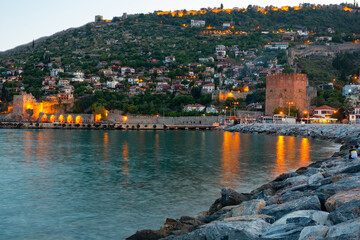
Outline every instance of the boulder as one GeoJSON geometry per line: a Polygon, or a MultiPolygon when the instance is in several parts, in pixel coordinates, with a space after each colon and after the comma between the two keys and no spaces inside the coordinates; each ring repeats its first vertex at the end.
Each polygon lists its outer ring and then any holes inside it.
{"type": "Polygon", "coordinates": [[[211,206],[209,210],[210,213],[213,213],[217,211],[226,206],[237,205],[241,203],[250,199],[250,195],[246,194],[239,193],[232,189],[222,189],[221,192],[221,198],[217,199],[211,206]]]}
{"type": "Polygon", "coordinates": [[[162,233],[158,231],[152,230],[140,230],[142,231],[138,231],[133,235],[126,239],[127,240],[141,240],[145,239],[150,240],[157,240],[165,237],[166,236],[162,233]]]}
{"type": "Polygon", "coordinates": [[[359,200],[354,199],[350,201],[345,203],[339,207],[337,208],[329,214],[329,219],[335,224],[336,224],[348,221],[353,219],[360,218],[360,200],[359,200]]]}
{"type": "Polygon", "coordinates": [[[360,186],[360,177],[351,177],[349,178],[345,177],[334,183],[322,186],[316,189],[316,192],[322,193],[327,196],[330,197],[335,194],[353,189],[359,186],[360,186]]]}
{"type": "Polygon", "coordinates": [[[360,200],[360,188],[355,188],[353,189],[345,192],[341,192],[334,195],[327,199],[325,206],[327,211],[331,212],[345,203],[355,199],[358,200],[360,200]]]}
{"type": "Polygon", "coordinates": [[[284,173],[278,176],[278,178],[277,176],[275,180],[272,180],[275,182],[279,182],[285,180],[285,179],[297,176],[298,174],[294,172],[290,173],[284,173]]]}
{"type": "Polygon", "coordinates": [[[267,222],[268,223],[273,224],[275,222],[275,218],[271,216],[267,215],[266,215],[256,214],[258,215],[253,215],[239,216],[235,217],[227,218],[223,220],[224,222],[229,221],[240,221],[249,220],[254,219],[252,220],[261,219],[267,222]]]}
{"type": "Polygon", "coordinates": [[[310,223],[312,221],[317,225],[326,225],[328,220],[329,213],[328,212],[313,210],[300,210],[298,211],[292,212],[288,214],[287,214],[275,222],[273,225],[279,225],[297,221],[298,222],[303,223],[301,224],[306,225],[306,223],[310,223]]]}
{"type": "Polygon", "coordinates": [[[185,235],[176,237],[170,236],[165,240],[199,240],[236,239],[254,239],[258,238],[261,234],[267,230],[270,224],[261,219],[249,218],[251,216],[245,216],[239,218],[223,221],[216,222],[205,225],[194,231],[185,235]]]}
{"type": "Polygon", "coordinates": [[[308,184],[310,184],[311,185],[320,183],[324,178],[323,174],[320,173],[316,173],[318,174],[315,174],[309,177],[308,184]]]}
{"type": "Polygon", "coordinates": [[[308,197],[304,197],[291,201],[281,204],[276,204],[264,207],[261,212],[261,214],[263,214],[273,216],[277,219],[278,219],[287,214],[294,211],[301,210],[320,210],[321,208],[320,202],[318,197],[316,196],[310,196],[308,197]]]}
{"type": "Polygon", "coordinates": [[[307,192],[293,191],[291,189],[284,192],[279,196],[275,195],[272,197],[267,201],[268,205],[273,204],[280,203],[284,203],[286,202],[295,200],[304,197],[313,195],[312,194],[311,192],[307,192]]]}
{"type": "Polygon", "coordinates": [[[232,209],[232,216],[234,217],[238,216],[255,215],[260,213],[262,208],[265,207],[266,203],[265,201],[260,199],[261,200],[253,199],[255,200],[251,200],[244,202],[243,202],[238,206],[232,209]]]}
{"type": "Polygon", "coordinates": [[[261,235],[262,238],[287,239],[291,240],[292,239],[298,239],[300,234],[300,233],[304,227],[298,224],[294,223],[291,223],[289,224],[273,225],[269,227],[269,229],[261,235]]]}
{"type": "Polygon", "coordinates": [[[356,166],[349,167],[342,171],[341,173],[345,173],[349,174],[356,173],[360,172],[360,164],[358,165],[354,165],[356,166]]]}
{"type": "Polygon", "coordinates": [[[168,218],[167,218],[165,223],[161,229],[160,230],[164,235],[168,235],[171,233],[176,232],[179,234],[184,234],[194,230],[196,226],[198,226],[201,222],[198,220],[194,218],[186,216],[184,216],[179,219],[179,220],[168,218]]]}
{"type": "Polygon", "coordinates": [[[326,236],[327,238],[336,237],[343,235],[358,236],[360,236],[360,218],[356,218],[358,219],[351,220],[340,224],[335,225],[330,227],[328,232],[326,236]]]}
{"type": "Polygon", "coordinates": [[[301,232],[299,238],[299,240],[303,240],[314,239],[320,237],[325,237],[329,229],[329,227],[320,225],[318,226],[309,226],[304,228],[301,232]]]}

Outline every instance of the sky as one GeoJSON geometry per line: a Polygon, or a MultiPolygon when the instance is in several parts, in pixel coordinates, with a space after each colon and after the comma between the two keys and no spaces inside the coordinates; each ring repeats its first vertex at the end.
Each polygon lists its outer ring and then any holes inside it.
{"type": "MultiPolygon", "coordinates": [[[[258,1],[260,0],[223,0],[219,1],[211,0],[182,0],[178,1],[168,0],[157,0],[153,1],[145,0],[132,0],[128,1],[122,0],[0,0],[0,52],[13,48],[19,45],[28,43],[45,36],[49,36],[55,33],[69,28],[78,27],[94,20],[95,15],[103,15],[105,19],[111,19],[115,16],[121,16],[125,11],[129,14],[136,13],[148,13],[157,10],[178,10],[182,9],[193,10],[198,10],[205,7],[219,7],[222,2],[224,8],[243,7],[250,5],[254,5],[265,6],[269,5],[278,6],[297,6],[304,1],[266,0],[258,1]]],[[[305,1],[307,3],[322,4],[339,4],[344,1],[324,0],[318,0],[316,1],[305,1]]]]}

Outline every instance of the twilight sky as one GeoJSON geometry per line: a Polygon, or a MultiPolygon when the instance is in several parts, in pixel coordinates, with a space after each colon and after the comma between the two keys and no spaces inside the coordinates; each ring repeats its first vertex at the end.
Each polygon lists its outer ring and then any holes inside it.
{"type": "MultiPolygon", "coordinates": [[[[94,15],[103,15],[105,19],[111,19],[115,16],[122,16],[122,12],[133,13],[145,13],[152,12],[156,10],[177,10],[181,9],[194,10],[198,10],[203,7],[219,7],[222,2],[225,8],[244,7],[251,5],[265,6],[269,5],[278,6],[297,6],[304,1],[282,0],[252,0],[244,0],[240,1],[232,0],[222,0],[218,1],[214,0],[182,0],[178,1],[168,0],[158,0],[154,1],[144,0],[132,0],[128,1],[122,0],[0,0],[0,7],[1,11],[0,16],[0,51],[4,51],[29,42],[44,36],[48,36],[60,31],[73,27],[78,27],[94,20],[94,15]]],[[[316,1],[305,1],[307,3],[324,4],[334,4],[344,2],[333,0],[318,0],[316,1]]]]}

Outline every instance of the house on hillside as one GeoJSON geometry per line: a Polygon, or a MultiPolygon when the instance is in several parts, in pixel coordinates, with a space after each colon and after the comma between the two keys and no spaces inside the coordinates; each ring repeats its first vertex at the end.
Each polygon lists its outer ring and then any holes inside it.
{"type": "Polygon", "coordinates": [[[204,20],[191,20],[191,27],[204,27],[206,23],[204,20]]]}
{"type": "Polygon", "coordinates": [[[215,84],[213,83],[210,83],[203,85],[202,91],[205,93],[213,93],[215,90],[215,84]]]}
{"type": "Polygon", "coordinates": [[[183,107],[185,108],[183,109],[185,112],[189,112],[194,111],[200,112],[205,110],[205,106],[204,106],[200,104],[189,104],[183,107]]]}
{"type": "Polygon", "coordinates": [[[314,111],[313,116],[316,117],[329,118],[332,114],[337,112],[337,109],[331,107],[326,105],[325,105],[318,107],[314,109],[314,111]]]}

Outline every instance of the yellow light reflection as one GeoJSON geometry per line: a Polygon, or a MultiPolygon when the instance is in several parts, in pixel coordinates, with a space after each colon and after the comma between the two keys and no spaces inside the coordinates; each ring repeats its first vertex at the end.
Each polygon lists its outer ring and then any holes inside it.
{"type": "Polygon", "coordinates": [[[239,166],[240,146],[240,134],[238,133],[224,132],[223,148],[222,165],[222,186],[225,187],[236,188],[236,180],[239,174],[239,166]]]}
{"type": "Polygon", "coordinates": [[[285,172],[286,169],[285,164],[285,147],[284,136],[278,136],[278,138],[276,146],[277,165],[276,165],[274,173],[278,175],[285,172]]]}
{"type": "Polygon", "coordinates": [[[70,115],[68,115],[67,119],[67,123],[73,123],[73,117],[70,115]]]}
{"type": "Polygon", "coordinates": [[[300,159],[302,165],[305,166],[309,164],[310,164],[310,147],[309,140],[307,138],[303,138],[301,142],[301,144],[300,151],[301,149],[300,156],[301,156],[300,159]]]}

